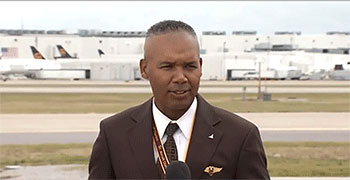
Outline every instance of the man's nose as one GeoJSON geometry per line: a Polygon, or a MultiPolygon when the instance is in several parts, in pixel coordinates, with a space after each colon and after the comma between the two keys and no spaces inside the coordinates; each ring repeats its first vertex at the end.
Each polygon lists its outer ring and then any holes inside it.
{"type": "Polygon", "coordinates": [[[188,82],[188,80],[184,72],[181,68],[177,68],[175,72],[174,71],[173,81],[174,83],[183,84],[188,82]]]}

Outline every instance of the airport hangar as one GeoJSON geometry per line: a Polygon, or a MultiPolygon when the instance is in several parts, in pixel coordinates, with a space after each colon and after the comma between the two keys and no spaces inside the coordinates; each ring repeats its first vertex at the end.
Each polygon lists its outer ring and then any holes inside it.
{"type": "MultiPolygon", "coordinates": [[[[297,70],[303,73],[316,73],[322,70],[327,72],[333,70],[335,64],[347,65],[350,60],[349,52],[350,46],[350,32],[329,32],[325,34],[311,35],[303,35],[299,32],[276,32],[272,35],[260,35],[255,31],[232,31],[231,35],[223,31],[204,31],[198,38],[200,45],[201,56],[204,60],[202,80],[225,80],[237,77],[242,78],[247,72],[258,71],[260,66],[262,71],[270,78],[287,79],[289,70],[297,70]]],[[[59,55],[56,45],[60,43],[71,54],[80,59],[74,62],[62,60],[62,69],[58,71],[42,71],[37,73],[37,78],[61,78],[103,80],[129,80],[140,79],[138,64],[143,55],[143,45],[146,32],[142,31],[112,31],[90,30],[80,30],[76,33],[69,34],[62,30],[57,31],[31,30],[0,30],[0,48],[13,48],[17,50],[14,58],[34,58],[28,46],[34,46],[43,54],[45,58],[51,60],[59,55]],[[103,51],[104,55],[98,53],[99,49],[103,51]],[[78,73],[66,73],[75,71],[78,73]]]]}

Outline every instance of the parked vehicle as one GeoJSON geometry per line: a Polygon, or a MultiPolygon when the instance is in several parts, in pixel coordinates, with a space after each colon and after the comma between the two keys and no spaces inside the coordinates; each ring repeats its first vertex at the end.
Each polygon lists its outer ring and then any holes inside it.
{"type": "Polygon", "coordinates": [[[243,75],[245,80],[254,80],[259,78],[259,73],[257,72],[248,72],[243,75]]]}

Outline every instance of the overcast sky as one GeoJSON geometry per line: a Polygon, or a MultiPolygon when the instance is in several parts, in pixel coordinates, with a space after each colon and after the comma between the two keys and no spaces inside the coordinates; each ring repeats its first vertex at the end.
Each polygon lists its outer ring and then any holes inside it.
{"type": "Polygon", "coordinates": [[[308,2],[256,1],[243,2],[237,1],[193,1],[189,2],[183,1],[167,1],[163,2],[153,1],[134,1],[130,2],[114,1],[77,1],[73,2],[69,1],[57,1],[53,2],[37,1],[13,1],[0,1],[0,29],[19,29],[23,26],[24,30],[25,29],[59,30],[63,29],[69,32],[75,32],[79,29],[94,29],[120,31],[145,31],[153,24],[159,21],[167,19],[181,20],[189,24],[199,33],[208,30],[224,30],[229,34],[234,30],[251,30],[258,31],[259,34],[271,34],[275,31],[300,31],[304,34],[323,34],[328,31],[350,31],[350,2],[343,1],[335,2],[328,1],[308,2]]]}

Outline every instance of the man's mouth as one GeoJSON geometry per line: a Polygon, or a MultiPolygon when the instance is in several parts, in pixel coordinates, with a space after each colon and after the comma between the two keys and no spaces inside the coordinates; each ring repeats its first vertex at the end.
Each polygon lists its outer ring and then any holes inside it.
{"type": "Polygon", "coordinates": [[[189,90],[177,90],[172,92],[176,93],[174,94],[183,94],[187,92],[189,90]]]}
{"type": "Polygon", "coordinates": [[[182,95],[187,93],[191,90],[186,89],[188,90],[173,90],[169,92],[176,94],[177,95],[182,95]]]}

